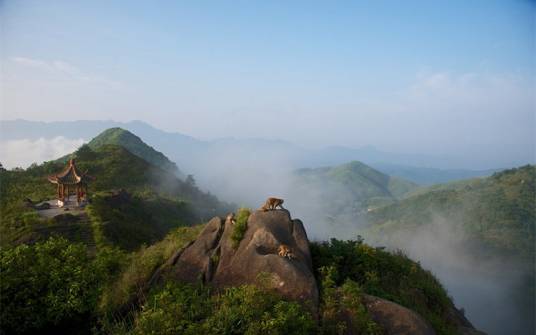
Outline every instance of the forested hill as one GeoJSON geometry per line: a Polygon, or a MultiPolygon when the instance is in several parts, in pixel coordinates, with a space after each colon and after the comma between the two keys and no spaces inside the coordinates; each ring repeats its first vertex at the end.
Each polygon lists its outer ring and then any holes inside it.
{"type": "Polygon", "coordinates": [[[294,174],[291,193],[295,194],[298,198],[317,196],[321,199],[310,199],[306,201],[322,207],[325,214],[334,217],[342,215],[358,215],[370,208],[392,203],[407,193],[415,190],[418,186],[411,182],[400,178],[387,175],[359,161],[353,161],[342,165],[331,167],[299,169],[294,174]]]}
{"type": "Polygon", "coordinates": [[[115,128],[110,128],[104,131],[94,138],[88,143],[89,147],[94,150],[106,145],[117,145],[121,146],[133,154],[156,166],[179,174],[179,170],[176,164],[171,161],[162,153],[156,150],[142,141],[139,137],[124,129],[117,127],[115,128]]]}
{"type": "MultiPolygon", "coordinates": [[[[80,171],[87,171],[95,180],[88,185],[91,201],[88,211],[93,221],[102,221],[110,232],[111,239],[129,248],[161,238],[173,227],[201,223],[216,214],[223,214],[229,210],[229,205],[223,204],[214,196],[199,189],[191,176],[184,181],[177,178],[174,173],[152,164],[132,153],[121,145],[103,144],[92,149],[86,144],[72,154],[80,171]],[[120,193],[127,196],[120,196],[121,201],[109,201],[120,193]],[[134,242],[130,241],[128,235],[137,236],[134,242]]],[[[25,170],[1,170],[0,175],[2,186],[0,197],[1,220],[0,225],[1,245],[35,240],[37,231],[48,233],[49,228],[54,229],[54,225],[47,225],[24,200],[28,199],[35,203],[56,198],[56,188],[47,180],[47,176],[61,171],[66,167],[62,161],[58,160],[35,165],[25,170]]]]}
{"type": "Polygon", "coordinates": [[[472,179],[464,181],[434,186],[421,190],[397,203],[376,209],[369,213],[368,218],[374,230],[386,236],[402,230],[410,231],[434,222],[439,218],[444,218],[451,224],[462,230],[468,238],[483,242],[490,247],[505,252],[533,257],[535,249],[536,202],[535,202],[536,178],[536,166],[528,165],[519,168],[515,168],[496,173],[489,177],[472,179]]]}
{"type": "Polygon", "coordinates": [[[319,183],[326,183],[344,185],[349,189],[352,189],[357,198],[372,198],[376,197],[397,198],[410,191],[415,189],[417,185],[401,178],[392,177],[381,172],[359,161],[353,161],[346,164],[333,167],[329,167],[312,169],[301,169],[296,171],[296,175],[300,177],[304,182],[319,183]]]}

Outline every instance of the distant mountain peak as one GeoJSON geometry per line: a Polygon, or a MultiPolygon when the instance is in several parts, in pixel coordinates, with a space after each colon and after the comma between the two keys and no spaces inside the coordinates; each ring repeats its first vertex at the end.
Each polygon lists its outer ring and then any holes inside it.
{"type": "Polygon", "coordinates": [[[180,172],[176,164],[168,159],[164,154],[156,150],[144,142],[137,136],[129,131],[119,127],[113,127],[105,130],[89,142],[88,146],[93,149],[96,149],[105,145],[118,145],[124,148],[133,154],[143,159],[151,164],[159,167],[165,170],[180,174],[180,172]]]}

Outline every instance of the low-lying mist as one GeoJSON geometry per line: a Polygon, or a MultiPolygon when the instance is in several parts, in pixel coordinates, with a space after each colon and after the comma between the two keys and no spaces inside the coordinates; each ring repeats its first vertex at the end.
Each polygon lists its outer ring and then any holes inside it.
{"type": "Polygon", "coordinates": [[[476,328],[490,334],[534,334],[534,266],[513,256],[501,255],[491,252],[477,241],[469,240],[467,235],[452,222],[447,219],[436,216],[430,224],[415,230],[392,233],[375,242],[386,245],[389,249],[402,249],[413,259],[420,262],[423,267],[432,271],[445,287],[458,308],[463,308],[466,315],[476,328]]]}
{"type": "Polygon", "coordinates": [[[235,203],[240,206],[255,209],[262,206],[267,197],[271,196],[282,197],[285,201],[283,206],[291,211],[293,217],[301,219],[304,223],[310,239],[320,240],[332,237],[345,238],[349,236],[357,236],[356,228],[360,225],[359,212],[353,206],[349,206],[352,198],[349,192],[343,187],[331,185],[307,184],[301,183],[294,171],[299,167],[294,165],[295,160],[290,157],[284,157],[272,155],[266,156],[261,152],[246,155],[243,151],[237,151],[216,153],[197,167],[195,176],[198,183],[202,188],[213,193],[222,200],[235,203]]]}
{"type": "Polygon", "coordinates": [[[84,139],[71,139],[60,136],[52,138],[26,139],[8,140],[0,140],[0,161],[5,168],[11,168],[20,167],[25,168],[34,163],[40,163],[44,161],[56,159],[74,151],[84,143],[84,139]]]}
{"type": "Polygon", "coordinates": [[[351,193],[346,188],[319,183],[301,184],[294,171],[301,167],[291,165],[291,157],[264,156],[261,152],[252,153],[238,152],[219,152],[197,166],[195,176],[199,185],[226,201],[253,208],[259,208],[269,195],[285,198],[284,207],[289,209],[293,217],[301,219],[311,240],[324,240],[332,237],[344,239],[354,238],[361,233],[368,243],[385,246],[391,249],[401,249],[436,275],[452,297],[458,308],[463,308],[469,320],[478,328],[490,334],[534,334],[534,307],[533,292],[526,292],[534,279],[532,268],[513,257],[499,257],[484,251],[476,241],[472,241],[453,223],[444,218],[438,218],[425,227],[410,231],[399,231],[391,236],[386,236],[380,240],[367,235],[366,209],[363,204],[355,203],[351,193]]]}

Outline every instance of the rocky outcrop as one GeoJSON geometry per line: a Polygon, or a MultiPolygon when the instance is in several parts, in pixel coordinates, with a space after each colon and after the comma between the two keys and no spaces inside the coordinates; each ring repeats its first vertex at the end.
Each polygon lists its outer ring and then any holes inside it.
{"type": "MultiPolygon", "coordinates": [[[[232,235],[238,224],[234,220],[232,215],[226,220],[216,217],[209,221],[196,240],[174,254],[154,275],[150,281],[147,289],[162,278],[192,283],[200,282],[220,288],[252,284],[276,291],[286,298],[306,303],[317,316],[319,297],[317,285],[313,272],[312,259],[306,232],[300,220],[292,219],[288,210],[274,210],[264,211],[260,210],[252,213],[247,220],[247,229],[239,243],[233,242],[232,235]]],[[[424,318],[414,311],[390,301],[378,297],[362,294],[362,301],[370,317],[388,334],[436,335],[434,329],[424,318]]],[[[475,330],[463,314],[453,307],[448,316],[450,323],[456,326],[461,334],[484,334],[475,330]]],[[[351,322],[351,310],[341,311],[348,314],[348,318],[342,318],[347,322],[351,322]]],[[[353,327],[349,323],[346,334],[353,334],[353,327]]]]}
{"type": "Polygon", "coordinates": [[[215,258],[218,252],[222,234],[224,229],[224,224],[221,218],[216,217],[209,221],[207,225],[196,240],[187,248],[180,255],[173,266],[170,275],[174,278],[186,282],[196,282],[201,281],[205,283],[210,282],[212,278],[212,267],[217,266],[215,258]]]}
{"type": "Polygon", "coordinates": [[[448,314],[448,318],[450,322],[454,324],[457,328],[460,335],[486,335],[486,333],[476,330],[469,320],[465,316],[463,311],[457,309],[456,307],[452,306],[448,314]]]}
{"type": "Polygon", "coordinates": [[[318,306],[318,291],[312,268],[312,263],[308,239],[301,220],[292,220],[288,211],[284,210],[273,210],[271,211],[257,211],[251,214],[248,220],[246,233],[237,248],[233,248],[231,237],[234,227],[233,223],[229,220],[225,222],[217,216],[211,220],[194,243],[184,250],[168,271],[167,276],[185,282],[193,282],[202,281],[221,288],[246,284],[256,284],[276,291],[285,297],[295,300],[312,302],[312,306],[318,306]],[[286,258],[278,254],[278,250],[284,244],[291,252],[286,258]]]}
{"type": "Polygon", "coordinates": [[[377,297],[364,294],[363,297],[363,301],[368,312],[373,320],[383,328],[387,334],[408,335],[435,335],[436,333],[428,322],[417,313],[393,302],[377,297]]]}

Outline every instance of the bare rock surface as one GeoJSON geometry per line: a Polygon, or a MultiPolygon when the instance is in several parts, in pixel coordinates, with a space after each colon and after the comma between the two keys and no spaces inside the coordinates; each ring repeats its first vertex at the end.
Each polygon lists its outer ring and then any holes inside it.
{"type": "Polygon", "coordinates": [[[187,248],[183,252],[170,270],[171,277],[184,282],[193,282],[202,281],[221,288],[246,284],[256,284],[276,291],[286,298],[301,301],[311,301],[315,307],[318,303],[318,290],[312,269],[312,263],[308,239],[301,220],[292,220],[288,211],[284,210],[272,210],[270,211],[256,211],[251,214],[248,220],[246,233],[237,248],[233,248],[231,237],[234,227],[231,222],[224,222],[220,217],[215,217],[209,222],[196,241],[187,248]],[[279,255],[278,251],[281,245],[288,247],[290,254],[286,257],[279,255]]]}
{"type": "Polygon", "coordinates": [[[432,327],[425,319],[415,312],[395,303],[378,297],[367,295],[363,295],[363,300],[366,307],[373,320],[379,324],[389,335],[434,335],[436,334],[432,327]]]}

